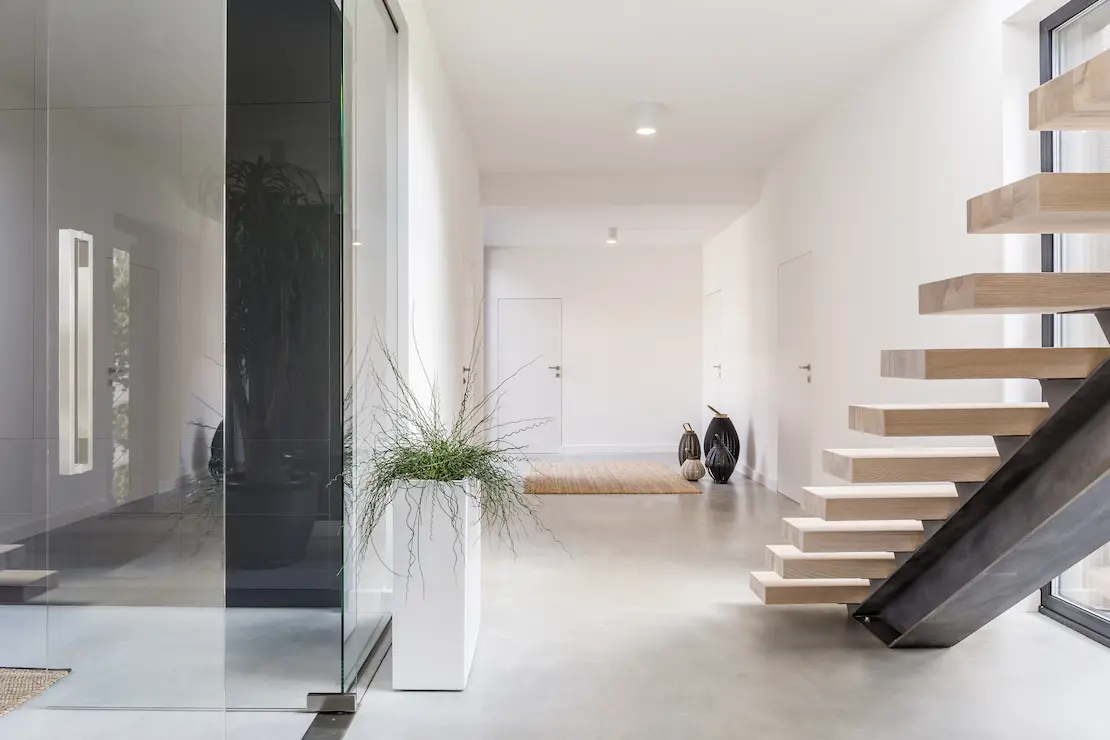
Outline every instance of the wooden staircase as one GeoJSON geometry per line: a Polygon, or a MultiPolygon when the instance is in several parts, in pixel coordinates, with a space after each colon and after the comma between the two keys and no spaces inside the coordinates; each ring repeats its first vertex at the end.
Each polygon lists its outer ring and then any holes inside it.
{"type": "MultiPolygon", "coordinates": [[[[784,519],[784,544],[767,547],[768,570],[751,573],[751,589],[767,604],[862,604],[918,550],[1053,414],[1048,404],[967,403],[914,405],[856,405],[849,408],[850,429],[883,438],[994,436],[994,448],[904,447],[824,450],[823,471],[854,485],[806,488],[802,508],[811,517],[784,519]]],[[[972,199],[967,203],[967,230],[973,234],[1110,233],[1110,173],[1042,173],[972,199]]],[[[1034,314],[1110,311],[1110,273],[983,273],[960,276],[919,286],[919,314],[1034,314]]],[[[922,380],[1018,378],[1079,385],[1110,357],[1109,348],[892,349],[881,354],[881,377],[922,380]]],[[[1030,98],[1031,130],[1110,130],[1110,55],[1109,51],[1034,91],[1030,98]]],[[[938,640],[949,645],[960,636],[938,640]]],[[[894,645],[899,638],[893,634],[886,642],[894,645]]]]}

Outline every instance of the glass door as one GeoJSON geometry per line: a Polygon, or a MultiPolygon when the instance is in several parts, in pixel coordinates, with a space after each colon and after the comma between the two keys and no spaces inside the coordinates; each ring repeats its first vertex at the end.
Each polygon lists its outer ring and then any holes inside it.
{"type": "MultiPolygon", "coordinates": [[[[344,207],[344,287],[345,421],[348,438],[345,492],[348,503],[355,496],[372,447],[378,443],[380,393],[390,376],[385,371],[385,351],[396,352],[398,345],[398,194],[398,28],[384,0],[342,0],[344,22],[343,129],[344,207]]],[[[392,526],[388,513],[374,531],[366,531],[356,509],[349,507],[344,520],[343,684],[350,691],[370,653],[377,646],[389,623],[393,588],[392,526]]]]}
{"type": "Polygon", "coordinates": [[[222,486],[210,473],[211,441],[224,412],[224,0],[195,0],[185,3],[138,0],[7,0],[0,4],[0,248],[6,267],[0,274],[0,608],[0,666],[71,669],[45,699],[59,706],[222,709],[225,705],[225,650],[222,486]]]}
{"type": "MultiPolygon", "coordinates": [[[[1049,584],[1042,592],[1043,611],[1097,638],[1110,641],[1110,547],[1108,543],[1049,584]]],[[[1046,78],[1065,72],[1096,55],[1110,48],[1110,2],[1084,0],[1070,3],[1044,26],[1042,35],[1044,72],[1046,78]]],[[[1068,131],[1045,135],[1045,163],[1051,162],[1053,172],[1110,172],[1110,132],[1068,131]]],[[[1046,248],[1051,248],[1055,270],[1073,272],[1110,272],[1110,235],[1058,235],[1046,238],[1046,248]]],[[[1092,315],[1056,316],[1049,344],[1068,347],[1107,346],[1107,339],[1092,315]]]]}

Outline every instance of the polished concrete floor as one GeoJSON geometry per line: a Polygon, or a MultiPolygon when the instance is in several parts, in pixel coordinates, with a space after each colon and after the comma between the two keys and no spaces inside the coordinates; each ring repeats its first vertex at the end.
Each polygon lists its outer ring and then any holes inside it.
{"type": "Polygon", "coordinates": [[[1009,613],[962,644],[947,651],[890,651],[848,619],[845,609],[833,607],[764,607],[747,588],[749,570],[763,568],[763,545],[780,540],[780,516],[798,513],[793,502],[742,479],[735,486],[708,486],[704,496],[652,496],[546,497],[541,515],[561,544],[540,535],[518,544],[516,556],[502,548],[487,554],[483,631],[469,689],[457,694],[390,692],[388,663],[371,689],[348,735],[351,740],[618,740],[704,740],[748,738],[783,740],[842,740],[875,737],[897,740],[1030,740],[1046,738],[1110,738],[1105,698],[1110,681],[1110,650],[1034,613],[1009,613]]]}
{"type": "MultiPolygon", "coordinates": [[[[42,698],[49,706],[82,709],[122,708],[145,709],[304,709],[309,692],[339,692],[344,640],[339,610],[322,609],[224,609],[208,607],[32,606],[0,606],[0,666],[66,668],[73,672],[42,698]]],[[[355,660],[370,636],[360,636],[360,642],[349,644],[349,660],[355,660]]]]}
{"type": "Polygon", "coordinates": [[[31,706],[22,708],[0,719],[0,739],[9,740],[301,740],[314,719],[313,715],[274,712],[61,710],[31,706]]]}
{"type": "MultiPolygon", "coordinates": [[[[842,607],[763,607],[747,587],[749,570],[763,567],[763,545],[780,540],[780,516],[798,513],[795,504],[746,480],[726,486],[708,486],[702,496],[651,496],[545,497],[541,514],[554,536],[537,535],[518,543],[516,553],[491,546],[485,561],[484,626],[469,690],[455,694],[391,692],[388,660],[364,701],[347,737],[353,740],[705,740],[751,738],[782,740],[855,740],[861,736],[908,740],[1039,740],[1045,738],[1110,739],[1110,724],[1103,703],[1110,676],[1110,650],[1033,613],[1009,613],[959,646],[947,651],[889,651],[848,619],[842,607]]],[[[43,699],[0,720],[0,739],[34,740],[76,736],[84,740],[194,740],[296,740],[312,719],[298,714],[193,712],[78,712],[42,709],[53,689],[43,699]]]]}

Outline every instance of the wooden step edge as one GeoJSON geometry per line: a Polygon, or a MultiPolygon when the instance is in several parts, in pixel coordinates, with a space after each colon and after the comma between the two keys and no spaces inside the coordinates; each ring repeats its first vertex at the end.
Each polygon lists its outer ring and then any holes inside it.
{"type": "Polygon", "coordinates": [[[1037,174],[975,197],[967,201],[967,231],[971,234],[1094,234],[1110,232],[1110,173],[1062,173],[1052,172],[1037,174]]]}
{"type": "Polygon", "coordinates": [[[1110,358],[1110,348],[987,348],[882,350],[880,370],[882,377],[921,380],[976,379],[1082,379],[1087,377],[1104,361],[1110,358]]]}
{"type": "Polygon", "coordinates": [[[792,605],[845,604],[862,603],[870,594],[870,581],[863,579],[784,579],[770,571],[752,571],[750,578],[750,588],[762,602],[768,605],[792,605]]]}
{"type": "Polygon", "coordinates": [[[1028,436],[1050,415],[1049,405],[1045,403],[1014,403],[1004,404],[850,405],[848,425],[851,430],[882,437],[957,436],[1028,436]]]}
{"type": "Polygon", "coordinates": [[[768,563],[777,575],[787,580],[839,578],[882,579],[889,577],[897,566],[895,554],[890,552],[824,553],[805,553],[790,545],[768,545],[768,563]]]}
{"type": "Polygon", "coordinates": [[[805,512],[826,521],[888,520],[902,519],[923,521],[944,520],[959,506],[960,500],[955,485],[950,483],[923,485],[904,484],[898,485],[823,487],[804,487],[802,506],[805,512]]]}
{"type": "Polygon", "coordinates": [[[1051,273],[974,273],[919,285],[919,315],[991,315],[1000,314],[1019,315],[1098,311],[1110,307],[1110,273],[1095,272],[1051,273]]]}
{"type": "Polygon", "coordinates": [[[788,518],[784,520],[783,534],[788,542],[803,552],[811,553],[848,552],[909,552],[917,549],[925,541],[925,529],[922,522],[911,520],[869,520],[829,521],[812,518],[788,518]]]}
{"type": "Polygon", "coordinates": [[[845,521],[830,521],[813,517],[787,517],[782,520],[787,526],[803,532],[923,532],[923,526],[920,520],[867,520],[845,521]]]}
{"type": "Polygon", "coordinates": [[[1000,456],[995,448],[939,448],[824,449],[822,460],[824,472],[851,483],[918,483],[941,482],[983,482],[1001,465],[1000,456]]]}
{"type": "Polygon", "coordinates": [[[21,586],[29,586],[38,584],[43,581],[48,581],[54,579],[59,572],[55,570],[13,570],[0,570],[0,587],[21,586]]]}
{"type": "Polygon", "coordinates": [[[1110,52],[1103,52],[1033,90],[1029,96],[1029,126],[1032,131],[1110,130],[1110,52]]]}

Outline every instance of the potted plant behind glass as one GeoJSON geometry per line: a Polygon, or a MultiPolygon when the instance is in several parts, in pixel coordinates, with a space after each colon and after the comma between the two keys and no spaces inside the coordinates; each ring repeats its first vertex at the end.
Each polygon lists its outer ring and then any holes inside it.
{"type": "MultiPolygon", "coordinates": [[[[480,619],[480,559],[483,530],[513,547],[515,534],[523,524],[542,529],[532,496],[524,491],[523,472],[527,462],[523,446],[513,440],[523,432],[551,421],[544,419],[497,422],[498,400],[507,380],[483,396],[477,396],[478,371],[467,374],[459,407],[449,418],[442,410],[440,387],[432,381],[429,396],[422,400],[408,383],[395,354],[379,339],[383,369],[371,368],[377,400],[369,432],[356,435],[354,422],[345,425],[344,477],[349,519],[363,555],[374,546],[372,533],[390,512],[393,536],[393,688],[400,690],[464,690],[477,642],[480,619]]],[[[476,333],[469,368],[479,367],[480,345],[476,333]]]]}
{"type": "Polygon", "coordinates": [[[301,167],[262,158],[228,163],[226,175],[226,258],[227,262],[226,351],[227,405],[226,440],[221,443],[225,467],[227,560],[230,567],[250,569],[280,567],[301,561],[319,511],[319,474],[290,439],[298,439],[296,410],[292,402],[300,351],[305,347],[313,308],[312,277],[326,257],[332,211],[312,174],[301,167]]]}

